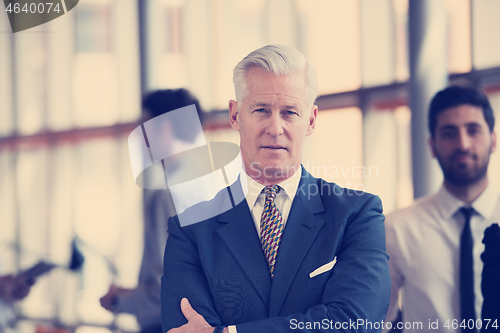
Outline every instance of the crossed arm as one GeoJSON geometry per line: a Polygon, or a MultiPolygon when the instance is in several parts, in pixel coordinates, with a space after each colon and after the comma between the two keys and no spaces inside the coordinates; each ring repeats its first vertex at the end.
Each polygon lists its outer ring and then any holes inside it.
{"type": "MultiPolygon", "coordinates": [[[[167,333],[212,333],[216,329],[206,322],[202,315],[198,314],[192,307],[187,298],[183,298],[181,301],[180,307],[183,314],[187,321],[187,323],[177,328],[170,329],[167,333]]],[[[228,333],[228,329],[224,327],[223,333],[228,333]]]]}

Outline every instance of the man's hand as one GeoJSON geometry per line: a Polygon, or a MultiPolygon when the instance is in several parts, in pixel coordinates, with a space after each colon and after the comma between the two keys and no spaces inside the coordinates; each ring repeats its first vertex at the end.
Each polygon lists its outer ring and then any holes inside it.
{"type": "Polygon", "coordinates": [[[185,325],[170,330],[166,333],[211,333],[214,331],[214,327],[210,326],[206,321],[203,316],[197,313],[192,307],[186,297],[181,300],[181,310],[183,314],[188,321],[185,325]]]}
{"type": "Polygon", "coordinates": [[[114,311],[114,309],[116,305],[117,297],[131,292],[135,290],[134,289],[130,289],[120,288],[112,284],[109,289],[107,293],[100,299],[100,303],[102,307],[110,311],[114,311]]]}
{"type": "Polygon", "coordinates": [[[1,276],[0,279],[0,297],[6,301],[11,302],[23,299],[29,294],[31,287],[35,281],[27,278],[23,274],[16,276],[11,275],[1,276]]]}

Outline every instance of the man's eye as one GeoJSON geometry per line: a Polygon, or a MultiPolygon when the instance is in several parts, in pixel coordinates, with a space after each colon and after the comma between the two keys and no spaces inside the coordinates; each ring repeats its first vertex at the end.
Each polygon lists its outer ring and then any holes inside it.
{"type": "Polygon", "coordinates": [[[454,136],[454,132],[452,131],[445,131],[441,133],[441,136],[444,138],[452,138],[454,136]]]}
{"type": "Polygon", "coordinates": [[[284,114],[289,115],[297,115],[297,112],[288,110],[284,112],[286,113],[284,114]]]}
{"type": "Polygon", "coordinates": [[[479,130],[478,129],[473,127],[474,128],[469,128],[468,130],[468,134],[471,135],[475,135],[479,133],[479,130]]]}
{"type": "Polygon", "coordinates": [[[263,108],[259,108],[259,109],[254,110],[254,112],[265,112],[267,111],[263,108]]]}

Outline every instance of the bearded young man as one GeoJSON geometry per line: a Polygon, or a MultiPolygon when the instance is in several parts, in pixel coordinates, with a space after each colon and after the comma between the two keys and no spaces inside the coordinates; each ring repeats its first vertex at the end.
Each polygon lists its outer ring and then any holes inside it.
{"type": "Polygon", "coordinates": [[[481,319],[483,296],[481,285],[483,263],[480,257],[485,248],[482,242],[486,229],[494,223],[500,221],[500,197],[488,180],[487,172],[490,155],[496,148],[496,135],[494,131],[494,115],[487,97],[474,89],[462,87],[449,87],[437,93],[431,101],[429,112],[430,147],[433,155],[438,161],[444,176],[444,182],[439,192],[420,199],[408,208],[388,214],[386,222],[387,246],[392,285],[390,306],[386,321],[392,321],[397,317],[399,296],[402,288],[402,303],[403,323],[421,322],[424,327],[402,330],[406,332],[433,330],[451,332],[477,332],[476,319],[481,319]]]}

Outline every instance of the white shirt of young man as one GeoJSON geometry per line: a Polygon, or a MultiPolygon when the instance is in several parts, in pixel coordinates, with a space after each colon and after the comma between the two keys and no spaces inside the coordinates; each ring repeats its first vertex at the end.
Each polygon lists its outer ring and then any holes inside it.
{"type": "MultiPolygon", "coordinates": [[[[459,209],[467,205],[455,197],[443,186],[438,192],[420,199],[408,208],[393,212],[386,217],[387,252],[390,256],[389,264],[391,275],[391,301],[386,321],[395,321],[398,310],[398,295],[401,288],[403,319],[404,324],[414,327],[403,332],[432,331],[460,332],[460,326],[457,330],[447,329],[446,324],[451,325],[454,319],[460,325],[461,318],[460,309],[459,269],[460,255],[460,236],[465,223],[465,218],[459,209]],[[437,322],[438,330],[428,326],[437,322]],[[417,329],[418,322],[423,325],[417,329]]],[[[481,279],[483,264],[480,256],[484,249],[483,239],[485,229],[493,223],[500,222],[500,197],[490,184],[470,206],[477,212],[471,217],[471,229],[473,237],[474,282],[476,318],[480,319],[483,299],[481,288],[481,279]]]]}

